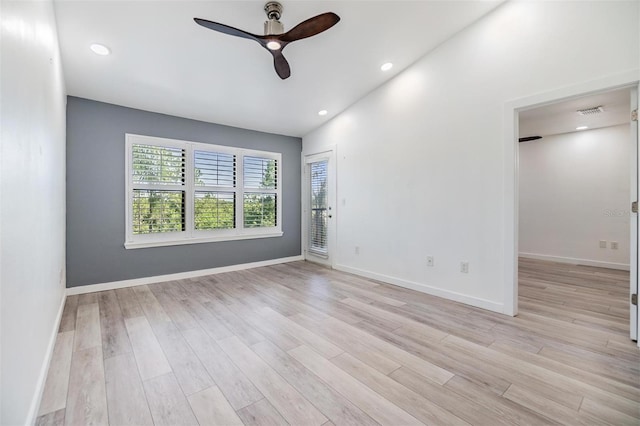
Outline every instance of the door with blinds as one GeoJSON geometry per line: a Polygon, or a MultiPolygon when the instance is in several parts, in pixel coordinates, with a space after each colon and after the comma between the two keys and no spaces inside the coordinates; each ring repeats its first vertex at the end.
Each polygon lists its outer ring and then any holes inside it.
{"type": "Polygon", "coordinates": [[[333,247],[335,243],[334,220],[335,213],[334,206],[335,193],[334,188],[333,151],[305,156],[305,196],[306,200],[305,213],[306,241],[305,247],[306,259],[312,261],[331,266],[332,262],[333,247]]]}

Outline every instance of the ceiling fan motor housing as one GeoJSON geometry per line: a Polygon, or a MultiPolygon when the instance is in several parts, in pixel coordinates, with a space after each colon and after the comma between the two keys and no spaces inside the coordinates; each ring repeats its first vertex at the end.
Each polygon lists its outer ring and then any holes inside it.
{"type": "Polygon", "coordinates": [[[284,26],[279,20],[281,16],[283,8],[279,2],[272,1],[266,3],[264,9],[267,15],[268,19],[264,24],[264,35],[275,35],[284,33],[284,26]]]}
{"type": "Polygon", "coordinates": [[[276,35],[284,33],[284,27],[282,23],[280,21],[276,20],[269,20],[264,22],[264,34],[267,35],[276,35]]]}

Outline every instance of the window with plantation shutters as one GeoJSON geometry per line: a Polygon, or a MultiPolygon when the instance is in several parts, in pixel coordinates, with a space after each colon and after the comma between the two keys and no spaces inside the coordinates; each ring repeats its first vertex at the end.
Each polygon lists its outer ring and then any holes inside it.
{"type": "Polygon", "coordinates": [[[126,180],[127,207],[126,218],[127,222],[125,247],[134,248],[281,236],[281,194],[279,173],[281,154],[254,150],[128,134],[126,138],[126,161],[128,176],[126,180]]]}
{"type": "Polygon", "coordinates": [[[194,224],[196,230],[229,229],[235,229],[236,177],[236,155],[227,153],[198,150],[194,150],[195,183],[194,210],[194,224]]]}
{"type": "Polygon", "coordinates": [[[133,235],[181,232],[185,230],[184,204],[185,200],[185,149],[143,144],[133,144],[131,150],[132,154],[132,173],[133,235]]]}
{"type": "Polygon", "coordinates": [[[269,227],[275,227],[277,224],[277,181],[278,173],[277,160],[270,158],[263,158],[259,157],[245,156],[243,168],[244,196],[244,226],[248,228],[269,227]]]}

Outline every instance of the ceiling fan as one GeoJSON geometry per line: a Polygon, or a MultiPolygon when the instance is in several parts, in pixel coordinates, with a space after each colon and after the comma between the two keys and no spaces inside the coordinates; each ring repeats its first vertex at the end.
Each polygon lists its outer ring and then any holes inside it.
{"type": "Polygon", "coordinates": [[[255,35],[239,29],[219,23],[194,17],[196,23],[206,28],[226,34],[256,41],[271,53],[274,59],[274,65],[276,72],[281,79],[287,79],[291,73],[289,64],[282,54],[282,51],[289,43],[316,35],[330,28],[339,22],[340,17],[334,13],[330,12],[318,15],[302,22],[285,33],[283,24],[279,21],[283,8],[281,4],[275,1],[268,1],[264,7],[268,20],[264,24],[264,35],[255,35]]]}

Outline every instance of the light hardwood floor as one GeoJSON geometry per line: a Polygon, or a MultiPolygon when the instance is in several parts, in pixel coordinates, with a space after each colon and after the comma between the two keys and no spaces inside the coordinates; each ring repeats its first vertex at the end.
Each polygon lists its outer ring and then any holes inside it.
{"type": "Polygon", "coordinates": [[[640,351],[628,338],[628,273],[605,269],[520,260],[520,315],[513,318],[302,262],[70,297],[65,306],[37,424],[186,425],[413,425],[496,425],[579,424],[640,425],[640,351]]]}

